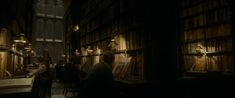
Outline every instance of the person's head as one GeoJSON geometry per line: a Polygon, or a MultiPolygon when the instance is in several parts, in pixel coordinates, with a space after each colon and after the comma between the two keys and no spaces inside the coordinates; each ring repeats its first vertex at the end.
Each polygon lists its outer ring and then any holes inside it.
{"type": "Polygon", "coordinates": [[[38,62],[43,62],[44,60],[42,56],[38,56],[37,59],[38,62]]]}
{"type": "Polygon", "coordinates": [[[101,60],[106,63],[111,64],[114,62],[115,56],[113,52],[111,51],[105,51],[102,56],[101,60]]]}

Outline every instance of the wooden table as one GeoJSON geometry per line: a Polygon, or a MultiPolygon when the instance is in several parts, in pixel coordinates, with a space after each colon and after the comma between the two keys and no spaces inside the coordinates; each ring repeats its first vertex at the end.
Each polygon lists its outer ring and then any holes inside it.
{"type": "Polygon", "coordinates": [[[29,95],[32,91],[34,80],[34,76],[29,78],[24,78],[10,79],[0,80],[0,97],[3,98],[3,97],[6,98],[13,98],[11,97],[7,97],[10,96],[27,95],[29,95]]]}

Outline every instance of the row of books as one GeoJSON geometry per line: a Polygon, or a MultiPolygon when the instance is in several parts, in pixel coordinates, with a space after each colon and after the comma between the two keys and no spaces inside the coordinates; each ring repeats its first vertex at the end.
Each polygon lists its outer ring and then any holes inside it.
{"type": "MultiPolygon", "coordinates": [[[[143,53],[137,53],[136,56],[131,56],[127,54],[123,53],[119,54],[115,54],[115,58],[114,65],[112,67],[112,71],[115,79],[123,80],[124,79],[136,79],[143,80],[144,78],[144,60],[143,53]]],[[[100,56],[92,56],[88,57],[83,57],[81,60],[80,70],[87,72],[89,71],[94,64],[99,63],[100,59],[100,56]]]]}
{"type": "Polygon", "coordinates": [[[115,62],[113,69],[114,78],[116,79],[123,80],[134,80],[138,79],[139,80],[143,80],[144,78],[144,62],[143,53],[136,53],[136,55],[134,56],[129,56],[125,54],[119,54],[114,57],[116,57],[115,62]]]}
{"type": "Polygon", "coordinates": [[[222,24],[220,25],[212,26],[205,29],[206,34],[205,32],[206,36],[205,34],[206,38],[208,38],[220,37],[227,36],[231,36],[232,32],[231,30],[232,28],[230,24],[222,24]]]}
{"type": "Polygon", "coordinates": [[[230,21],[233,21],[231,16],[232,12],[231,7],[229,4],[230,0],[182,0],[181,5],[181,14],[182,30],[182,34],[181,38],[183,43],[181,44],[182,49],[181,53],[183,54],[183,61],[184,69],[187,71],[200,72],[221,71],[225,73],[227,72],[229,73],[233,72],[233,57],[232,52],[233,54],[232,28],[230,21]]]}
{"type": "MultiPolygon", "coordinates": [[[[121,16],[119,12],[119,4],[116,2],[114,3],[103,11],[99,13],[93,15],[97,15],[97,17],[91,18],[87,18],[88,20],[82,23],[81,27],[84,28],[81,30],[86,30],[82,32],[84,33],[89,32],[94,30],[95,29],[107,24],[110,24],[110,22],[112,26],[111,26],[112,28],[115,27],[117,29],[120,24],[117,22],[119,21],[115,22],[117,21],[113,18],[120,17],[121,17],[121,16]]],[[[125,21],[124,25],[128,25],[127,27],[133,25],[134,25],[138,24],[133,22],[140,22],[140,21],[142,18],[141,14],[139,15],[133,15],[127,19],[125,21]]],[[[139,4],[136,2],[141,2],[138,0],[126,0],[122,2],[127,2],[128,3],[129,1],[131,5],[139,4]],[[133,3],[134,2],[136,3],[133,3]]],[[[115,30],[111,29],[116,32],[118,31],[116,30],[115,30]]],[[[122,1],[122,0],[120,1],[121,3],[122,1]]],[[[92,15],[91,17],[93,17],[92,15]]],[[[125,27],[127,26],[123,26],[125,27]]]]}
{"type": "Polygon", "coordinates": [[[114,40],[116,41],[116,50],[124,50],[128,49],[127,44],[127,39],[125,34],[121,34],[117,36],[116,36],[114,40]]]}
{"type": "Polygon", "coordinates": [[[126,36],[126,48],[129,49],[139,49],[144,47],[144,37],[143,39],[144,35],[144,32],[134,31],[127,33],[126,36]]]}
{"type": "Polygon", "coordinates": [[[97,54],[96,50],[99,49],[102,53],[102,51],[107,49],[110,42],[110,40],[102,40],[104,41],[99,41],[95,43],[87,45],[81,45],[84,47],[81,48],[82,52],[81,50],[82,56],[86,56],[88,55],[87,51],[89,46],[91,51],[92,50],[95,51],[91,53],[93,54],[97,54]]]}
{"type": "Polygon", "coordinates": [[[232,28],[230,24],[227,23],[225,24],[216,25],[205,28],[199,28],[194,30],[184,31],[183,34],[184,35],[183,40],[184,42],[197,40],[201,40],[211,38],[222,37],[227,36],[231,36],[231,32],[232,34],[231,30],[232,28]]]}
{"type": "Polygon", "coordinates": [[[86,43],[91,43],[95,41],[99,40],[106,37],[114,36],[115,33],[116,35],[118,31],[118,27],[117,22],[113,22],[113,23],[107,26],[102,28],[103,29],[95,30],[94,31],[89,33],[84,31],[81,32],[83,32],[83,36],[82,40],[85,40],[86,43]]]}
{"type": "Polygon", "coordinates": [[[206,13],[202,13],[197,15],[193,17],[190,17],[186,18],[182,21],[185,21],[183,22],[184,24],[183,28],[186,30],[199,27],[213,24],[218,23],[224,22],[225,21],[229,21],[231,18],[231,9],[229,7],[226,7],[216,10],[211,11],[206,13]]]}
{"type": "MultiPolygon", "coordinates": [[[[116,35],[113,39],[109,39],[109,38],[105,40],[99,41],[96,42],[89,45],[93,51],[95,49],[93,48],[97,46],[102,50],[104,50],[111,46],[109,45],[114,45],[115,50],[122,50],[120,51],[128,49],[129,50],[136,49],[140,49],[144,47],[144,37],[143,39],[144,33],[142,32],[132,31],[134,32],[130,32],[126,34],[122,34],[116,35]]],[[[87,43],[87,42],[83,40],[84,42],[81,43],[87,43]]]]}
{"type": "Polygon", "coordinates": [[[144,80],[144,53],[142,52],[137,52],[134,57],[132,63],[131,61],[132,64],[131,69],[132,70],[128,72],[131,74],[129,76],[127,79],[138,80],[144,80]]]}
{"type": "Polygon", "coordinates": [[[99,62],[100,56],[104,50],[109,49],[115,50],[115,62],[113,66],[113,72],[116,79],[143,79],[144,75],[144,60],[143,51],[130,52],[135,55],[129,55],[129,52],[124,52],[127,50],[141,48],[143,48],[144,44],[144,32],[140,29],[138,29],[142,27],[139,25],[143,24],[144,20],[142,16],[144,16],[143,12],[148,12],[144,11],[140,12],[125,13],[129,10],[134,9],[143,1],[141,0],[92,0],[88,1],[83,1],[87,4],[82,4],[83,6],[81,10],[82,16],[81,15],[82,20],[80,24],[81,40],[81,54],[82,56],[80,69],[86,72],[91,68],[94,64],[99,62]],[[92,50],[93,52],[89,54],[88,50],[92,50]]]}
{"type": "Polygon", "coordinates": [[[91,33],[95,33],[97,32],[101,34],[97,35],[99,34],[94,35],[90,35],[90,36],[94,36],[98,37],[106,35],[106,36],[114,33],[122,33],[132,29],[134,29],[138,27],[141,27],[144,22],[143,17],[142,19],[143,15],[142,14],[134,13],[132,13],[134,14],[127,17],[125,17],[120,20],[114,20],[110,21],[110,23],[105,25],[100,22],[100,20],[103,20],[98,18],[96,20],[92,20],[87,24],[83,25],[81,29],[82,35],[85,35],[89,33],[89,34],[91,33]],[[103,28],[101,29],[95,29],[97,28],[103,28]]]}
{"type": "Polygon", "coordinates": [[[182,57],[186,60],[184,60],[185,69],[188,71],[196,71],[201,72],[222,71],[226,73],[230,73],[233,72],[233,56],[229,55],[211,56],[213,57],[203,56],[193,56],[185,55],[182,57]]]}
{"type": "Polygon", "coordinates": [[[205,42],[206,41],[202,42],[198,42],[186,44],[185,43],[182,47],[182,53],[185,54],[197,54],[197,49],[199,46],[200,43],[204,48],[205,46],[205,51],[208,53],[219,53],[232,52],[233,46],[233,44],[232,39],[224,39],[222,40],[212,40],[205,42]]]}
{"type": "MultiPolygon", "coordinates": [[[[106,39],[104,40],[109,40],[109,37],[122,35],[123,36],[125,36],[125,39],[129,39],[126,43],[128,43],[126,47],[128,48],[126,49],[132,48],[130,49],[141,48],[143,47],[143,33],[140,28],[142,27],[129,29],[132,27],[137,25],[136,21],[140,23],[138,24],[142,23],[140,16],[136,17],[138,16],[133,15],[133,16],[125,18],[125,21],[124,19],[120,21],[120,22],[116,20],[112,22],[112,24],[106,26],[99,30],[96,30],[88,34],[84,31],[81,31],[86,35],[80,39],[82,39],[82,44],[84,45],[88,44],[92,44],[100,41],[106,39]],[[135,29],[139,29],[140,30],[135,30],[135,29]],[[131,23],[130,21],[131,19],[131,23]],[[133,31],[134,30],[136,31],[133,31]]],[[[120,37],[116,40],[118,40],[118,45],[119,43],[120,49],[119,46],[117,50],[121,50],[125,49],[125,42],[126,41],[119,41],[124,38],[120,37]]]]}
{"type": "Polygon", "coordinates": [[[115,59],[115,64],[113,65],[113,69],[112,71],[115,79],[121,79],[121,80],[126,77],[128,71],[130,71],[130,69],[132,57],[125,54],[116,54],[115,59]]]}
{"type": "Polygon", "coordinates": [[[233,44],[232,39],[228,39],[224,40],[212,40],[208,42],[207,43],[207,51],[210,52],[222,52],[220,51],[225,52],[223,51],[227,52],[227,51],[231,52],[233,48],[233,44]]]}

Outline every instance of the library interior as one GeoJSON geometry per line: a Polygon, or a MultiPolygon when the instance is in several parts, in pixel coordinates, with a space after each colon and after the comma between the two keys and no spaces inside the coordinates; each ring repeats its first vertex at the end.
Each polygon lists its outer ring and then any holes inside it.
{"type": "Polygon", "coordinates": [[[235,28],[235,0],[164,0],[160,1],[146,0],[1,0],[0,11],[0,98],[83,98],[98,97],[117,98],[126,97],[181,98],[220,97],[222,98],[235,97],[234,91],[235,89],[235,39],[235,28]]]}

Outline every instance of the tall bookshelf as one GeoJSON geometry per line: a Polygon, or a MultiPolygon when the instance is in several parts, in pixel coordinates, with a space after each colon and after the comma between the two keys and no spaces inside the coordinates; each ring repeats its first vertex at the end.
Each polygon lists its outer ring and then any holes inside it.
{"type": "Polygon", "coordinates": [[[180,53],[182,54],[181,63],[183,66],[183,73],[213,73],[230,74],[234,73],[234,42],[233,35],[234,37],[233,31],[234,33],[233,24],[234,18],[233,14],[234,10],[232,6],[232,0],[181,0],[180,5],[181,34],[180,37],[181,41],[180,46],[180,53]]]}
{"type": "Polygon", "coordinates": [[[115,55],[115,61],[113,66],[113,70],[114,78],[118,80],[145,80],[144,73],[144,30],[144,20],[145,11],[139,9],[142,9],[141,2],[144,2],[140,0],[83,0],[81,5],[80,12],[81,18],[79,24],[80,30],[79,30],[81,42],[81,61],[80,70],[86,72],[95,64],[99,62],[100,57],[105,50],[110,50],[114,51],[115,55]]]}

